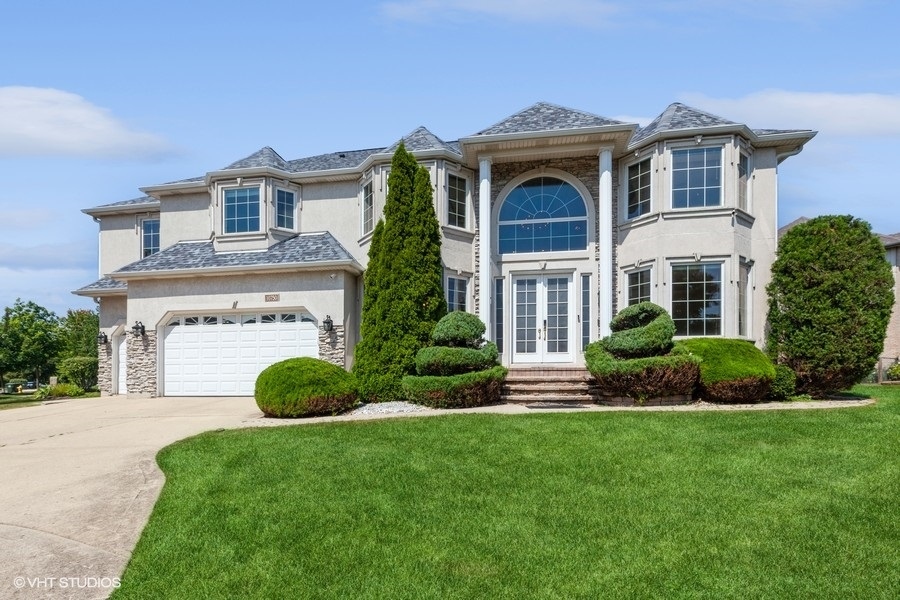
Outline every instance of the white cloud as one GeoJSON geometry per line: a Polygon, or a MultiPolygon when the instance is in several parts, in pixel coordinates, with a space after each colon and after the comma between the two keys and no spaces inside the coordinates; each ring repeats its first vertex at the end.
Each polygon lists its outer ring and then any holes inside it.
{"type": "Polygon", "coordinates": [[[92,104],[79,95],[56,89],[19,86],[0,87],[0,157],[43,156],[68,156],[100,158],[152,158],[171,153],[172,147],[160,136],[131,129],[107,110],[92,104]]]}
{"type": "Polygon", "coordinates": [[[476,15],[502,18],[514,21],[537,22],[558,22],[591,26],[595,26],[605,23],[619,9],[615,2],[591,0],[401,0],[381,3],[382,13],[395,20],[426,21],[442,18],[458,18],[468,15],[476,15]]]}
{"type": "Polygon", "coordinates": [[[754,128],[801,128],[817,130],[825,134],[851,136],[900,136],[900,94],[807,92],[797,92],[773,89],[756,92],[740,98],[713,98],[703,94],[691,93],[682,95],[681,99],[688,104],[731,120],[743,122],[754,128]]]}

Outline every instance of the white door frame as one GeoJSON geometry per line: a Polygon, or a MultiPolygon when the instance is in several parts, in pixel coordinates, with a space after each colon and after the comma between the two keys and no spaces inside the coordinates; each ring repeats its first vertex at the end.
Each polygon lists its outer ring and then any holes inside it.
{"type": "Polygon", "coordinates": [[[575,362],[577,337],[576,318],[578,311],[574,273],[568,272],[512,273],[510,279],[510,355],[513,364],[570,364],[575,362]],[[560,280],[564,280],[564,285],[560,288],[560,280]]]}

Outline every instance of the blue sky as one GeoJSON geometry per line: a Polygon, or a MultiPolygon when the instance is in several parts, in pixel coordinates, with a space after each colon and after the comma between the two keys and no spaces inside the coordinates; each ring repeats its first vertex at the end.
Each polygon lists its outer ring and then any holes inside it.
{"type": "Polygon", "coordinates": [[[287,159],[334,151],[387,146],[422,124],[447,141],[473,133],[540,100],[615,118],[646,122],[677,100],[756,128],[810,128],[820,132],[800,155],[787,160],[780,169],[780,224],[802,215],[851,214],[868,220],[878,233],[900,232],[900,186],[896,177],[900,138],[900,55],[895,42],[900,9],[892,0],[767,0],[727,3],[716,0],[600,0],[397,0],[386,2],[176,2],[83,1],[8,2],[3,11],[4,34],[0,39],[0,290],[0,309],[22,297],[59,313],[94,304],[69,292],[97,279],[97,225],[79,209],[141,196],[139,187],[205,174],[268,145],[287,159]]]}

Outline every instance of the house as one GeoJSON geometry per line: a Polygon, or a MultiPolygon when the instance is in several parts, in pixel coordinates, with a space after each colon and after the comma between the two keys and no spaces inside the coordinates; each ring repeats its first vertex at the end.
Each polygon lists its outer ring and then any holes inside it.
{"type": "MultiPolygon", "coordinates": [[[[777,169],[783,160],[801,151],[815,131],[755,129],[676,102],[646,127],[541,102],[468,136],[448,143],[421,126],[400,140],[430,172],[443,238],[442,248],[448,309],[478,313],[508,366],[579,367],[586,344],[609,333],[609,323],[618,308],[646,299],[670,310],[680,336],[728,336],[763,342],[766,301],[765,290],[777,243],[777,169]]],[[[359,335],[363,274],[372,233],[385,205],[390,159],[399,142],[384,148],[338,152],[287,161],[269,147],[201,177],[142,187],[143,197],[84,210],[100,224],[100,280],[73,292],[99,301],[102,333],[100,383],[103,394],[154,395],[251,395],[256,375],[268,364],[296,355],[316,356],[350,368],[359,335]]]]}
{"type": "Polygon", "coordinates": [[[890,235],[878,235],[886,249],[886,257],[891,266],[894,279],[894,296],[895,300],[887,330],[884,347],[880,359],[880,366],[885,369],[896,363],[900,362],[900,232],[890,235]]]}

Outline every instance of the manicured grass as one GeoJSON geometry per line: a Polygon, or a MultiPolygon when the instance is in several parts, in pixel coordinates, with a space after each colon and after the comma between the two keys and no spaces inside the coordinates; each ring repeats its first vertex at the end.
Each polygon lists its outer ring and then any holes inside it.
{"type": "Polygon", "coordinates": [[[900,598],[900,435],[900,388],[869,386],[853,390],[880,397],[876,407],[785,411],[544,413],[521,416],[463,415],[208,433],[170,446],[158,455],[168,480],[114,598],[696,598],[900,598]]]}
{"type": "Polygon", "coordinates": [[[40,400],[34,400],[32,392],[17,394],[0,394],[0,410],[37,404],[40,400]]]}

